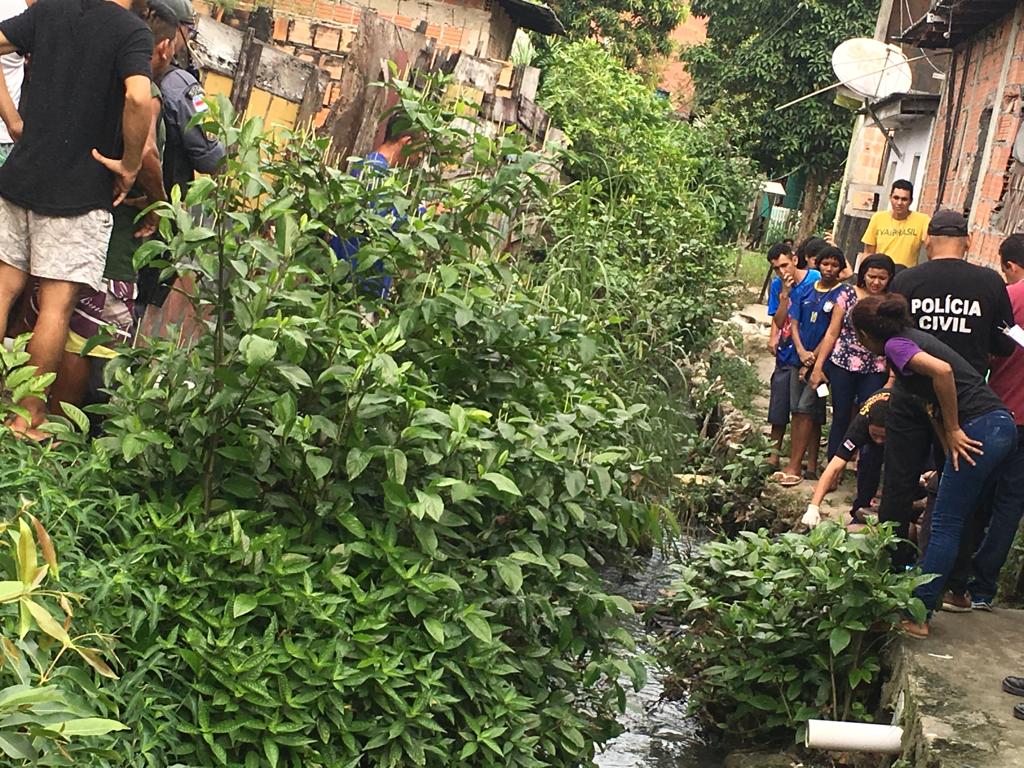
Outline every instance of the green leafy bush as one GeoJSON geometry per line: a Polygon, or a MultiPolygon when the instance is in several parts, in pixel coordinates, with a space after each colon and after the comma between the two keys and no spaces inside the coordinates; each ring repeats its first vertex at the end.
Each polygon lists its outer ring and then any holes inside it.
{"type": "Polygon", "coordinates": [[[763,474],[756,457],[702,439],[701,425],[713,419],[726,392],[715,383],[725,356],[713,342],[722,332],[718,322],[735,303],[728,284],[734,252],[727,245],[746,218],[753,175],[749,162],[732,151],[724,125],[709,122],[693,126],[681,121],[633,74],[595,42],[556,45],[549,53],[540,99],[571,142],[564,170],[572,182],[555,191],[545,213],[546,257],[533,268],[536,276],[564,306],[585,315],[599,312],[605,320],[608,350],[596,372],[628,401],[647,404],[647,417],[633,429],[627,441],[639,447],[644,458],[643,478],[636,488],[649,499],[665,505],[667,520],[705,518],[758,494],[763,474]],[[715,478],[713,485],[681,487],[672,476],[707,472],[715,478]],[[716,371],[702,383],[697,372],[710,364],[716,371]]]}
{"type": "Polygon", "coordinates": [[[841,526],[827,522],[805,535],[787,534],[772,539],[766,532],[742,532],[736,540],[707,543],[681,571],[667,608],[690,628],[666,646],[666,661],[690,687],[690,707],[709,722],[741,739],[766,739],[795,729],[799,740],[806,720],[818,717],[841,720],[868,718],[868,701],[879,679],[881,651],[904,612],[910,612],[923,620],[923,605],[911,595],[914,588],[929,578],[889,571],[888,549],[897,539],[888,526],[851,534],[841,526]]]}
{"type": "Polygon", "coordinates": [[[116,636],[124,670],[107,710],[133,725],[112,765],[376,766],[445,765],[572,766],[590,760],[597,744],[615,732],[624,675],[640,681],[643,668],[620,651],[631,641],[618,622],[632,611],[626,600],[605,594],[593,567],[602,553],[651,536],[648,510],[624,490],[643,457],[621,437],[645,418],[646,407],[625,401],[589,365],[605,352],[602,318],[567,309],[500,252],[500,218],[544,196],[538,158],[514,133],[492,139],[458,132],[442,108],[403,89],[404,108],[422,131],[429,165],[382,181],[374,188],[324,164],[325,142],[295,135],[279,159],[258,122],[224,130],[224,142],[238,146],[225,174],[194,184],[186,198],[161,207],[163,237],[176,260],[195,264],[197,317],[207,318],[208,331],[187,348],[159,342],[124,354],[110,369],[117,382],[97,456],[86,469],[97,486],[113,486],[121,515],[104,529],[96,508],[83,511],[76,542],[76,578],[97,596],[87,615],[100,631],[116,636]],[[361,269],[381,258],[398,281],[397,295],[385,301],[358,293],[346,262],[335,262],[324,241],[328,231],[361,233],[361,269]],[[469,151],[479,173],[449,182],[442,171],[469,151]],[[429,197],[444,204],[412,215],[429,197]],[[200,226],[186,212],[200,210],[200,226]]]}
{"type": "Polygon", "coordinates": [[[21,508],[17,515],[0,522],[0,533],[10,540],[0,553],[5,580],[0,581],[0,670],[0,751],[5,757],[5,765],[72,765],[111,754],[101,737],[127,728],[122,722],[97,716],[92,694],[97,690],[94,675],[86,671],[89,667],[104,678],[117,679],[104,657],[107,638],[92,633],[72,636],[73,601],[83,601],[83,597],[57,588],[58,566],[54,545],[45,527],[36,516],[29,513],[30,503],[20,498],[21,508]]]}
{"type": "MultiPolygon", "coordinates": [[[[368,184],[324,163],[327,142],[299,134],[276,145],[256,120],[238,127],[224,104],[220,132],[233,151],[224,174],[200,181],[159,208],[161,238],[136,256],[187,264],[197,287],[192,301],[204,333],[180,349],[175,338],[127,350],[107,367],[113,388],[102,436],[91,453],[72,439],[56,453],[0,443],[7,489],[55,511],[67,578],[92,597],[75,618],[117,644],[121,678],[102,685],[82,674],[74,678],[92,707],[131,726],[112,751],[92,757],[91,766],[182,766],[576,766],[592,760],[596,746],[617,732],[625,678],[640,683],[643,668],[622,651],[632,644],[620,621],[632,611],[626,600],[606,594],[593,566],[659,536],[660,501],[641,481],[664,473],[697,425],[685,367],[687,353],[711,333],[720,276],[706,250],[707,226],[694,225],[671,252],[629,250],[631,260],[603,276],[581,247],[593,221],[584,215],[558,262],[522,262],[505,251],[510,233],[541,213],[582,215],[591,197],[553,203],[544,161],[514,131],[491,137],[456,127],[457,104],[441,104],[396,82],[401,107],[419,131],[425,163],[368,184]],[[361,238],[357,268],[334,258],[326,242],[332,232],[361,238]],[[397,287],[384,301],[359,289],[379,260],[397,287]],[[470,157],[475,173],[451,177],[470,157]]],[[[644,239],[648,227],[685,230],[641,215],[631,224],[644,239]]],[[[602,223],[623,244],[615,217],[602,223]]],[[[668,243],[662,232],[643,242],[668,243]]]]}
{"type": "Polygon", "coordinates": [[[675,255],[681,245],[707,234],[720,243],[733,240],[749,214],[755,172],[751,163],[730,147],[730,126],[722,122],[704,121],[691,125],[672,113],[668,104],[602,46],[592,40],[554,45],[548,56],[539,100],[571,141],[571,153],[565,170],[572,179],[599,181],[598,199],[609,204],[605,212],[616,219],[615,230],[625,251],[654,257],[675,255]]]}

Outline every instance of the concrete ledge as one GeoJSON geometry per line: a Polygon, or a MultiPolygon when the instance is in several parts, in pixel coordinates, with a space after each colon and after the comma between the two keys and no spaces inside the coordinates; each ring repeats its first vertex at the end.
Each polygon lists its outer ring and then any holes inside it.
{"type": "Polygon", "coordinates": [[[914,768],[1024,768],[1024,722],[1013,718],[1013,704],[1023,701],[1001,691],[1001,680],[1007,675],[1024,676],[1024,611],[998,610],[992,613],[976,612],[964,614],[938,613],[932,623],[931,637],[924,641],[905,639],[892,649],[893,675],[883,695],[888,705],[896,710],[905,729],[905,765],[914,768]]]}

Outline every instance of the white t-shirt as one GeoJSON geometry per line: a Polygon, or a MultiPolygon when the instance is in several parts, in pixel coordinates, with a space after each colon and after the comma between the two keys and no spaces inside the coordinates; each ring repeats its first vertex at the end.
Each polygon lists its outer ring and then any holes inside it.
{"type": "MultiPolygon", "coordinates": [[[[10,94],[15,105],[19,106],[24,74],[24,57],[16,52],[0,56],[0,65],[10,94]]],[[[27,7],[25,0],[0,0],[0,22],[26,11],[27,7]]],[[[12,144],[12,140],[5,124],[0,119],[0,143],[12,144]]]]}

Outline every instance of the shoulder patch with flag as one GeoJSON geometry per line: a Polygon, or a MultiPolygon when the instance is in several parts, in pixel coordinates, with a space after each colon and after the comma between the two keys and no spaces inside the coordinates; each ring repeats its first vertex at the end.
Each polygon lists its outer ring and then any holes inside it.
{"type": "Polygon", "coordinates": [[[191,101],[196,113],[208,111],[209,108],[205,98],[205,94],[198,83],[191,86],[185,94],[191,101]]]}

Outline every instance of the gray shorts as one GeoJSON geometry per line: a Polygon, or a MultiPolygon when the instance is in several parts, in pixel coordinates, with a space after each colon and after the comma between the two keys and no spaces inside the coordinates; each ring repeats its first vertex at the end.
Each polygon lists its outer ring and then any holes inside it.
{"type": "Polygon", "coordinates": [[[793,414],[800,414],[812,416],[816,424],[824,424],[826,417],[826,398],[819,397],[816,390],[804,381],[800,376],[802,369],[798,367],[792,367],[790,382],[790,409],[793,414]]]}
{"type": "Polygon", "coordinates": [[[102,290],[105,284],[103,277],[113,222],[112,212],[102,209],[77,216],[63,217],[46,216],[24,209],[0,197],[0,260],[32,276],[87,285],[95,291],[102,290]]]}
{"type": "Polygon", "coordinates": [[[781,366],[777,364],[771,376],[770,383],[770,394],[767,420],[770,425],[785,427],[790,421],[790,391],[792,366],[781,366]]]}

